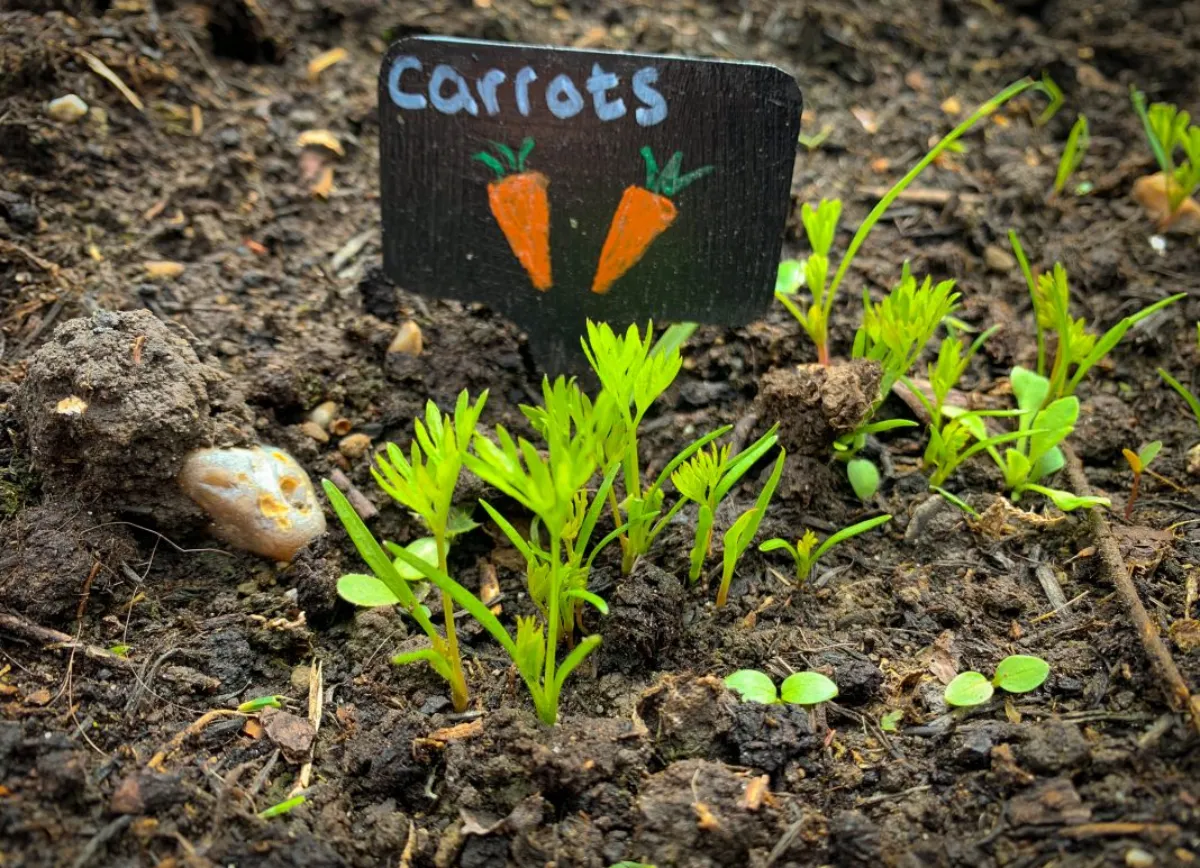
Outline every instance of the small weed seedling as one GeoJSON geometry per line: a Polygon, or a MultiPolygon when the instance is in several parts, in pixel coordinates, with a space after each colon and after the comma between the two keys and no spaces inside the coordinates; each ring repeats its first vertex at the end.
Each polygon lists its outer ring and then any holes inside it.
{"type": "Polygon", "coordinates": [[[718,505],[741,478],[778,440],[775,426],[747,449],[735,455],[731,455],[729,445],[718,447],[714,444],[697,452],[671,475],[671,479],[680,495],[699,504],[694,544],[690,556],[689,581],[694,582],[698,580],[705,560],[711,551],[713,525],[718,505]]]}
{"type": "Polygon", "coordinates": [[[1010,230],[1009,238],[1030,292],[1036,320],[1038,356],[1036,373],[1049,378],[1050,386],[1045,399],[1048,403],[1074,394],[1078,385],[1091,368],[1103,359],[1117,346],[1129,329],[1142,320],[1185,297],[1187,293],[1179,293],[1160,300],[1121,320],[1101,336],[1090,332],[1086,320],[1072,318],[1070,311],[1071,295],[1067,272],[1061,263],[1056,263],[1051,271],[1042,274],[1035,280],[1022,246],[1015,232],[1010,230]],[[1056,348],[1051,366],[1047,372],[1047,332],[1056,337],[1056,348]]]}
{"type": "MultiPolygon", "coordinates": [[[[419,516],[432,535],[435,569],[444,576],[447,572],[446,555],[456,513],[451,502],[471,439],[487,398],[486,390],[473,405],[465,389],[458,397],[454,413],[445,417],[431,400],[426,406],[425,418],[414,420],[415,437],[407,457],[397,445],[388,443],[386,456],[377,456],[377,466],[371,470],[377,482],[387,494],[419,516]]],[[[432,642],[429,648],[396,656],[393,662],[400,665],[425,661],[449,683],[454,709],[465,712],[469,703],[455,628],[452,596],[442,593],[445,639],[439,635],[409,585],[414,573],[402,574],[392,559],[386,557],[371,534],[337,488],[327,481],[323,484],[336,513],[375,575],[349,574],[338,581],[339,595],[357,605],[399,605],[414,618],[432,642]]],[[[410,558],[428,566],[429,546],[414,543],[415,553],[392,547],[393,555],[408,563],[410,558]]]]}
{"type": "MultiPolygon", "coordinates": [[[[1163,369],[1159,367],[1158,375],[1182,397],[1192,411],[1198,426],[1200,426],[1200,399],[1188,388],[1163,369]]],[[[1200,348],[1200,323],[1197,323],[1197,344],[1200,348]]]]}
{"type": "Polygon", "coordinates": [[[822,200],[815,209],[805,204],[801,215],[813,254],[805,262],[787,261],[781,265],[776,287],[776,297],[798,321],[816,345],[819,363],[829,365],[828,324],[833,302],[854,258],[871,231],[894,202],[943,152],[954,149],[959,139],[979,122],[1022,93],[1032,88],[1052,98],[1057,88],[1048,77],[1041,83],[1027,77],[1011,85],[981,105],[968,117],[943,138],[902,178],[881,198],[856,231],[832,278],[829,278],[831,248],[842,206],[839,200],[822,200]],[[812,303],[805,312],[793,299],[802,285],[806,286],[812,297],[812,303]]]}
{"type": "Polygon", "coordinates": [[[815,706],[833,699],[838,695],[838,688],[832,680],[820,673],[808,671],[793,673],[784,680],[778,692],[770,676],[758,670],[738,670],[725,678],[724,682],[728,688],[739,694],[744,701],[765,704],[792,704],[806,706],[815,706]]]}
{"type": "Polygon", "coordinates": [[[780,449],[775,465],[754,506],[739,516],[723,536],[723,554],[722,577],[716,600],[716,607],[723,607],[726,603],[729,590],[737,563],[753,541],[768,505],[780,480],[786,457],[786,450],[780,449]]]}
{"type": "Polygon", "coordinates": [[[1041,658],[1025,655],[1011,655],[1000,662],[991,681],[980,672],[970,671],[959,673],[945,688],[944,697],[948,705],[956,707],[968,707],[980,705],[992,698],[996,686],[1010,693],[1025,693],[1035,689],[1044,683],[1049,673],[1049,665],[1041,658]]]}
{"type": "Polygon", "coordinates": [[[1024,492],[1038,492],[1051,499],[1059,509],[1065,511],[1111,505],[1107,498],[1075,495],[1067,491],[1050,488],[1040,484],[1040,480],[1060,470],[1065,465],[1065,458],[1059,446],[1073,432],[1079,411],[1079,400],[1072,395],[1046,403],[1051,381],[1019,366],[1013,369],[1010,378],[1012,390],[1017,399],[1019,410],[1016,445],[1005,449],[1003,459],[993,444],[985,448],[997,464],[1004,476],[1005,487],[1016,502],[1024,492]]]}
{"type": "Polygon", "coordinates": [[[781,538],[773,538],[762,543],[759,547],[763,553],[785,549],[791,556],[795,565],[795,580],[797,585],[802,585],[821,556],[842,542],[864,533],[891,520],[892,515],[886,514],[862,521],[838,531],[819,544],[816,534],[811,530],[807,530],[795,545],[781,538]]]}
{"type": "Polygon", "coordinates": [[[1055,194],[1061,195],[1070,177],[1081,165],[1090,144],[1089,128],[1087,116],[1080,114],[1070,132],[1059,163],[1054,184],[1054,190],[1055,194]]]}
{"type": "Polygon", "coordinates": [[[1170,227],[1185,200],[1200,188],[1200,126],[1192,125],[1189,113],[1167,103],[1154,103],[1147,108],[1144,94],[1131,87],[1132,102],[1142,122],[1148,142],[1165,180],[1169,210],[1159,227],[1164,231],[1170,227]],[[1177,162],[1177,154],[1182,150],[1182,159],[1177,162]]]}
{"type": "Polygon", "coordinates": [[[1141,477],[1143,473],[1149,472],[1157,478],[1162,478],[1148,470],[1149,466],[1159,454],[1163,445],[1161,441],[1154,441],[1141,447],[1136,453],[1126,448],[1121,451],[1129,464],[1133,474],[1133,479],[1129,496],[1124,513],[1125,520],[1129,521],[1139,493],[1141,477]]]}

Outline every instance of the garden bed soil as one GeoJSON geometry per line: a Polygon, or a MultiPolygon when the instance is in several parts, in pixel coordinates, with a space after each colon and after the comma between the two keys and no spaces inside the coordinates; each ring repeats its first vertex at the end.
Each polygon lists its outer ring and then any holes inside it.
{"type": "MultiPolygon", "coordinates": [[[[863,290],[886,291],[908,258],[915,273],[957,280],[966,323],[1001,326],[961,384],[974,402],[1005,404],[1007,370],[1035,356],[1028,296],[1005,239],[1015,227],[1037,265],[1066,264],[1082,315],[1104,326],[1174,291],[1193,295],[1135,330],[1080,388],[1084,415],[1072,442],[1092,486],[1114,499],[1110,522],[1143,603],[1190,687],[1200,691],[1200,656],[1192,635],[1200,485],[1186,454],[1200,434],[1185,405],[1157,379],[1158,365],[1194,382],[1200,255],[1195,237],[1169,236],[1162,250],[1128,190],[1154,166],[1127,97],[1130,84],[1199,112],[1200,3],[1092,2],[678,2],[300,2],[217,0],[209,4],[19,0],[0,15],[0,722],[0,863],[5,865],[606,866],[628,858],[662,866],[957,865],[1190,865],[1200,856],[1200,752],[1186,716],[1173,712],[1124,604],[1104,572],[1089,522],[1022,501],[1038,515],[977,525],[930,495],[919,469],[921,435],[900,430],[869,446],[886,470],[879,499],[864,505],[820,448],[795,450],[761,535],[791,537],[887,511],[896,519],[830,555],[803,589],[789,585],[787,564],[751,549],[738,569],[729,606],[715,610],[713,577],[687,585],[688,520],[671,527],[627,579],[605,558],[592,580],[613,611],[591,624],[605,644],[568,684],[559,726],[543,727],[499,648],[469,621],[460,626],[474,710],[459,717],[434,674],[388,661],[416,637],[390,610],[354,611],[335,597],[336,577],[361,565],[338,527],[284,566],[223,548],[148,481],[184,447],[257,438],[290,451],[316,480],[339,469],[380,507],[375,534],[406,541],[418,527],[371,484],[367,461],[309,437],[301,426],[315,405],[334,400],[355,432],[404,444],[427,398],[447,408],[460,390],[491,390],[483,421],[528,431],[517,406],[537,399],[541,380],[521,334],[482,307],[422,300],[380,277],[376,75],[387,39],[416,33],[769,61],[795,74],[805,94],[805,134],[830,129],[821,146],[798,151],[786,253],[803,253],[798,203],[840,196],[849,228],[964,113],[1014,79],[1048,70],[1064,89],[1067,108],[1039,127],[1040,100],[1022,97],[973,132],[896,203],[853,265],[831,329],[834,357],[848,355],[863,290]],[[199,420],[162,440],[61,440],[40,464],[17,390],[63,322],[89,316],[80,334],[112,328],[111,311],[140,311],[177,325],[161,329],[173,400],[199,420]],[[954,671],[991,668],[1009,652],[1044,656],[1052,674],[1040,690],[948,716],[941,690],[954,671]],[[813,711],[736,703],[719,678],[741,668],[826,671],[840,686],[839,699],[813,711]],[[1081,174],[1091,195],[1048,197],[1063,142],[1078,111],[1090,117],[1093,141],[1081,174]],[[1148,479],[1131,521],[1120,519],[1131,476],[1120,451],[1157,439],[1166,445],[1155,468],[1179,488],[1148,479]],[[49,120],[43,104],[73,91],[93,110],[72,126],[49,120]],[[284,712],[253,720],[219,711],[264,694],[283,695],[284,712]],[[420,357],[387,352],[398,323],[413,318],[424,333],[420,357]],[[297,147],[299,132],[331,129],[345,155],[297,147]],[[142,113],[91,68],[88,51],[145,101],[142,113]],[[307,802],[272,820],[255,814],[284,800],[305,779],[307,802]],[[336,46],[348,56],[311,80],[308,61],[336,46]],[[150,277],[145,261],[183,262],[177,277],[150,277]],[[314,691],[323,711],[315,741],[307,720],[314,691]],[[889,711],[904,712],[895,732],[879,726],[889,711]],[[327,199],[310,191],[333,168],[327,199]]],[[[780,416],[801,434],[819,408],[800,400],[756,401],[765,378],[816,358],[797,324],[780,307],[747,328],[702,327],[686,345],[684,370],[645,426],[649,465],[659,466],[683,441],[726,422],[745,440],[780,416]]],[[[495,573],[505,617],[527,609],[519,560],[490,526],[463,537],[451,557],[454,574],[470,588],[495,573]]],[[[980,463],[953,479],[954,492],[985,509],[999,481],[980,463]]],[[[718,536],[755,493],[767,468],[752,473],[718,517],[718,536]]],[[[139,418],[165,419],[166,408],[143,401],[139,418]]]]}

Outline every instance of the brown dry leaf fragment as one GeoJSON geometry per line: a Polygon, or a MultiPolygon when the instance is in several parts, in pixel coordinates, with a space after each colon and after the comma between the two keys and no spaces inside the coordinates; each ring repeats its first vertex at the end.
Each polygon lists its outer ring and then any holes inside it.
{"type": "Polygon", "coordinates": [[[751,779],[748,783],[741,799],[741,807],[750,811],[757,811],[761,806],[765,798],[768,794],[769,776],[764,774],[763,776],[751,779]]]}
{"type": "Polygon", "coordinates": [[[173,279],[178,277],[184,273],[185,267],[182,263],[171,261],[145,261],[143,266],[149,277],[157,279],[173,279]]]}
{"type": "Polygon", "coordinates": [[[928,669],[941,684],[949,684],[957,674],[957,663],[951,649],[954,639],[954,633],[948,630],[940,634],[933,644],[928,669]]]}
{"type": "Polygon", "coordinates": [[[307,76],[309,81],[315,82],[323,71],[347,58],[348,54],[344,48],[338,47],[322,53],[309,62],[307,69],[307,76]]]}
{"type": "Polygon", "coordinates": [[[255,718],[247,718],[242,728],[242,732],[250,738],[257,740],[263,735],[263,727],[255,718]]]}
{"type": "Polygon", "coordinates": [[[395,336],[387,348],[387,352],[418,357],[423,351],[423,336],[420,328],[417,323],[412,320],[407,320],[399,326],[395,336]]]}
{"type": "Polygon", "coordinates": [[[146,339],[146,335],[138,335],[134,341],[132,349],[132,357],[134,365],[140,365],[142,360],[142,352],[146,339]]]}
{"type": "Polygon", "coordinates": [[[298,147],[319,147],[327,149],[341,157],[345,156],[345,151],[339,140],[329,129],[313,129],[302,132],[297,138],[296,143],[298,147]]]}
{"type": "Polygon", "coordinates": [[[202,135],[204,127],[203,115],[200,106],[196,104],[192,104],[191,109],[191,127],[193,136],[198,137],[202,135]]]}
{"type": "Polygon", "coordinates": [[[60,400],[56,405],[55,412],[60,415],[71,416],[82,416],[86,411],[89,404],[77,395],[72,395],[60,400]]]}
{"type": "Polygon", "coordinates": [[[1005,714],[1008,721],[1014,725],[1019,725],[1022,720],[1022,716],[1015,706],[1010,696],[1005,696],[1005,714]]]}
{"type": "Polygon", "coordinates": [[[333,190],[333,181],[334,173],[332,167],[325,167],[316,183],[311,188],[311,193],[315,196],[323,199],[327,199],[333,190]]]}
{"type": "Polygon", "coordinates": [[[143,219],[148,222],[153,220],[163,212],[167,206],[169,200],[163,199],[155,203],[143,213],[143,219]]]}
{"type": "Polygon", "coordinates": [[[497,569],[490,561],[481,561],[480,598],[482,602],[490,607],[493,614],[499,614],[502,606],[489,606],[500,595],[500,588],[497,569]]]}
{"type": "Polygon", "coordinates": [[[702,830],[707,831],[714,831],[720,829],[720,824],[718,820],[707,805],[703,802],[698,801],[691,804],[697,816],[698,827],[702,830]]]}
{"type": "Polygon", "coordinates": [[[25,697],[25,704],[41,707],[47,705],[52,701],[53,697],[51,693],[48,689],[43,688],[33,692],[25,697]]]}

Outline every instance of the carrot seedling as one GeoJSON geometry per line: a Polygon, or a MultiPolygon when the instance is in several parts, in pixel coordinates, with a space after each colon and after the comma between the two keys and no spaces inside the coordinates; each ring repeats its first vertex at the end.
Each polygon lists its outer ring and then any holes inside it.
{"type": "Polygon", "coordinates": [[[787,551],[791,556],[795,565],[795,583],[801,586],[808,578],[813,568],[821,557],[830,550],[844,541],[860,535],[891,520],[890,513],[862,521],[836,532],[820,543],[815,533],[811,530],[806,530],[802,537],[793,544],[781,538],[774,538],[761,543],[758,549],[764,553],[782,549],[787,551]]]}
{"type": "Polygon", "coordinates": [[[592,288],[593,293],[604,294],[642,258],[659,235],[672,225],[678,212],[671,198],[696,181],[713,171],[713,166],[705,166],[682,175],[682,152],[675,152],[661,171],[650,147],[646,146],[640,152],[646,164],[647,178],[645,187],[629,186],[624,192],[613,217],[602,249],[592,288]]]}
{"type": "Polygon", "coordinates": [[[815,210],[808,206],[808,220],[802,208],[802,216],[813,253],[824,258],[824,264],[819,260],[812,265],[803,264],[803,272],[814,302],[806,314],[790,299],[800,285],[794,286],[792,292],[777,292],[776,297],[793,314],[813,340],[823,365],[829,363],[827,327],[832,304],[854,258],[872,230],[898,197],[945,151],[953,149],[958,141],[978,123],[1017,96],[1032,88],[1054,99],[1055,93],[1062,94],[1047,76],[1040,82],[1026,78],[1012,84],[978,107],[972,114],[945,136],[902,178],[890,188],[861,223],[840,261],[832,279],[828,279],[830,245],[825,244],[825,233],[832,237],[841,208],[836,200],[823,201],[815,210]],[[810,220],[818,233],[815,239],[809,226],[810,220]]]}
{"type": "Polygon", "coordinates": [[[306,796],[302,795],[298,795],[285,801],[269,807],[258,814],[260,819],[270,819],[275,817],[284,815],[288,813],[306,802],[306,796]]]}
{"type": "Polygon", "coordinates": [[[1036,373],[1050,379],[1045,398],[1046,404],[1072,395],[1085,375],[1113,350],[1134,325],[1185,297],[1188,293],[1178,293],[1160,300],[1121,320],[1101,336],[1091,332],[1085,319],[1072,317],[1070,313],[1071,292],[1067,272],[1061,263],[1056,262],[1052,270],[1042,274],[1035,279],[1022,246],[1015,232],[1010,229],[1009,238],[1029,290],[1036,320],[1038,353],[1036,373]],[[1053,359],[1047,356],[1047,334],[1057,338],[1053,359]]]}
{"type": "Polygon", "coordinates": [[[550,213],[547,189],[549,181],[543,173],[526,170],[525,163],[534,146],[534,139],[526,137],[523,141],[519,151],[515,153],[509,146],[496,142],[490,143],[501,159],[485,151],[475,154],[472,158],[486,164],[497,176],[488,186],[489,206],[513,253],[526,271],[536,290],[547,291],[553,284],[550,251],[550,213]]]}
{"type": "Polygon", "coordinates": [[[438,633],[410,587],[411,580],[425,571],[402,572],[395,559],[415,570],[414,561],[433,567],[444,575],[447,571],[447,555],[452,520],[461,522],[460,514],[453,508],[452,499],[475,428],[487,398],[486,390],[473,405],[466,390],[459,394],[453,414],[443,415],[432,401],[427,402],[424,420],[414,419],[415,437],[408,456],[392,442],[386,446],[386,456],[378,455],[372,473],[378,484],[388,495],[420,517],[432,535],[433,547],[423,544],[414,552],[389,544],[392,557],[387,556],[345,498],[327,479],[324,484],[328,498],[374,575],[351,574],[338,581],[339,595],[358,605],[398,605],[414,618],[431,641],[431,647],[392,658],[397,665],[426,661],[449,683],[453,705],[460,713],[468,707],[468,694],[456,635],[453,599],[442,593],[445,639],[438,633]]]}
{"type": "Polygon", "coordinates": [[[1149,473],[1157,478],[1163,478],[1148,469],[1161,450],[1163,445],[1161,441],[1154,441],[1142,446],[1136,453],[1126,448],[1121,451],[1130,466],[1133,476],[1130,493],[1124,513],[1124,520],[1129,521],[1140,491],[1140,483],[1143,473],[1149,473]]]}
{"type": "Polygon", "coordinates": [[[759,494],[754,507],[743,513],[726,532],[723,538],[723,554],[722,577],[716,600],[717,607],[723,607],[726,603],[735,568],[742,555],[751,544],[781,477],[786,457],[786,451],[781,448],[770,476],[759,494]]]}
{"type": "Polygon", "coordinates": [[[775,433],[778,426],[774,426],[751,446],[736,455],[731,455],[729,444],[719,448],[714,444],[697,452],[671,475],[672,482],[683,497],[698,504],[697,521],[693,545],[690,555],[689,581],[694,582],[698,580],[705,560],[711,551],[713,524],[719,504],[742,477],[779,440],[775,433]]]}
{"type": "Polygon", "coordinates": [[[724,678],[725,685],[739,695],[743,701],[764,704],[792,704],[806,706],[814,706],[834,699],[838,694],[838,688],[832,680],[821,673],[806,671],[793,673],[784,680],[778,690],[769,675],[757,670],[739,670],[724,678]]]}
{"type": "Polygon", "coordinates": [[[1191,118],[1188,112],[1179,110],[1173,103],[1154,103],[1147,108],[1144,94],[1131,86],[1131,98],[1141,121],[1152,152],[1161,170],[1167,203],[1159,228],[1164,231],[1168,229],[1181,212],[1182,206],[1200,187],[1200,126],[1190,124],[1191,118]],[[1183,151],[1182,159],[1177,161],[1177,151],[1183,151]]]}
{"type": "Polygon", "coordinates": [[[780,264],[776,286],[776,297],[801,325],[816,347],[819,364],[829,365],[828,340],[828,325],[834,294],[827,291],[830,261],[829,257],[842,207],[841,200],[823,200],[814,208],[806,202],[801,208],[801,217],[812,252],[805,261],[786,260],[780,264]],[[792,299],[801,286],[807,286],[812,298],[812,304],[803,312],[792,299]]]}
{"type": "Polygon", "coordinates": [[[1078,117],[1069,134],[1058,167],[1054,184],[1054,194],[1061,194],[1070,178],[1082,163],[1090,144],[1089,127],[1087,117],[1081,113],[1078,117]]]}
{"type": "Polygon", "coordinates": [[[997,687],[1010,693],[1023,693],[1032,691],[1044,683],[1049,674],[1049,666],[1042,658],[1026,655],[1011,655],[1000,662],[991,681],[979,672],[969,671],[958,674],[945,688],[944,697],[947,704],[956,707],[968,707],[980,705],[988,701],[997,687]]]}

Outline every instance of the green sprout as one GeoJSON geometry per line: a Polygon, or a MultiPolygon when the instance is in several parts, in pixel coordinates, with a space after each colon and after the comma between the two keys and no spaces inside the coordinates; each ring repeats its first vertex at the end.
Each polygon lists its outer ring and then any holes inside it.
{"type": "Polygon", "coordinates": [[[947,704],[956,707],[968,707],[980,705],[988,701],[997,687],[1010,693],[1023,693],[1031,691],[1042,685],[1048,677],[1050,666],[1039,657],[1024,655],[1011,655],[1000,662],[991,681],[979,672],[969,671],[958,674],[945,688],[944,697],[947,704]]]}
{"type": "MultiPolygon", "coordinates": [[[[1198,425],[1200,425],[1200,399],[1187,387],[1162,368],[1156,369],[1160,377],[1180,395],[1188,405],[1192,412],[1198,425]]],[[[1197,322],[1197,346],[1200,347],[1200,322],[1197,322]]]]}
{"type": "Polygon", "coordinates": [[[285,815],[306,802],[306,796],[302,795],[298,795],[275,805],[269,807],[258,814],[259,818],[264,819],[270,819],[274,817],[285,815]]]}
{"type": "Polygon", "coordinates": [[[1072,317],[1070,313],[1071,294],[1067,272],[1061,263],[1056,263],[1051,271],[1042,274],[1035,280],[1027,258],[1015,231],[1010,230],[1009,238],[1028,286],[1035,315],[1038,353],[1036,373],[1049,379],[1050,385],[1045,398],[1046,403],[1073,395],[1078,385],[1091,368],[1101,361],[1118,345],[1129,329],[1141,321],[1185,297],[1188,293],[1178,293],[1160,300],[1121,320],[1101,336],[1091,332],[1085,319],[1072,317]],[[1047,342],[1048,333],[1057,339],[1052,363],[1048,358],[1047,342]]]}
{"type": "Polygon", "coordinates": [[[1025,91],[1034,89],[1054,99],[1054,93],[1062,94],[1047,75],[1040,83],[1028,77],[1012,84],[979,106],[972,114],[945,136],[884,195],[858,227],[831,280],[828,276],[831,263],[829,257],[841,205],[839,200],[822,200],[815,209],[806,204],[801,214],[815,262],[786,262],[781,266],[786,272],[776,283],[776,297],[798,321],[813,341],[821,364],[829,365],[828,324],[832,304],[854,258],[872,230],[898,197],[945,151],[954,149],[958,140],[982,120],[1025,91]],[[814,301],[804,312],[792,299],[801,285],[806,285],[814,301]],[[798,275],[803,276],[803,281],[796,280],[798,275]]]}
{"type": "Polygon", "coordinates": [[[898,725],[902,720],[905,712],[901,709],[894,709],[881,716],[879,724],[880,728],[883,732],[898,732],[898,725]]]}
{"type": "Polygon", "coordinates": [[[768,480],[759,494],[754,506],[738,517],[723,537],[723,553],[722,576],[715,604],[719,608],[726,604],[729,590],[737,563],[752,543],[781,477],[786,457],[786,451],[781,448],[779,454],[768,480]]]}
{"type": "Polygon", "coordinates": [[[283,695],[267,695],[255,698],[242,703],[236,709],[239,713],[246,714],[254,714],[266,708],[281,708],[283,695]]]}
{"type": "MultiPolygon", "coordinates": [[[[394,443],[387,444],[386,455],[378,455],[371,474],[388,495],[417,515],[433,536],[433,550],[424,544],[413,557],[427,558],[432,554],[437,570],[446,574],[451,519],[456,516],[452,501],[470,442],[487,398],[486,390],[473,405],[466,390],[459,394],[453,414],[443,415],[432,401],[426,403],[424,419],[414,419],[415,436],[408,456],[394,443]]],[[[397,656],[392,661],[398,665],[427,661],[449,684],[454,708],[460,712],[467,710],[469,699],[458,646],[452,598],[442,594],[445,640],[440,637],[425,614],[417,621],[431,641],[431,648],[397,656]]],[[[339,591],[349,602],[360,604],[371,599],[399,605],[415,617],[419,606],[408,584],[417,574],[401,572],[392,562],[385,576],[368,561],[375,571],[374,577],[354,574],[339,583],[339,591]]],[[[393,557],[399,557],[401,549],[391,546],[393,557]]]]}
{"type": "Polygon", "coordinates": [[[805,706],[814,706],[834,699],[838,694],[838,688],[832,680],[821,673],[806,671],[793,673],[784,680],[778,691],[771,677],[760,671],[747,669],[734,672],[725,678],[724,682],[727,687],[740,695],[743,701],[764,704],[791,704],[805,706]]]}
{"type": "Polygon", "coordinates": [[[1061,194],[1070,178],[1082,163],[1090,144],[1089,125],[1086,116],[1081,114],[1078,117],[1069,134],[1058,166],[1053,189],[1056,194],[1061,194]]]}
{"type": "Polygon", "coordinates": [[[818,538],[812,530],[806,530],[802,537],[794,544],[780,538],[773,538],[762,543],[758,548],[764,553],[785,549],[791,556],[795,565],[795,583],[801,586],[808,578],[814,566],[823,555],[842,542],[862,534],[891,520],[890,513],[862,521],[838,531],[819,544],[818,538]]]}
{"type": "MultiPolygon", "coordinates": [[[[866,502],[872,499],[878,491],[880,483],[880,472],[872,460],[857,457],[847,461],[847,477],[856,495],[861,501],[866,502]]],[[[865,438],[868,428],[861,429],[865,438]]],[[[874,430],[883,430],[879,427],[874,430]]]]}
{"type": "Polygon", "coordinates": [[[729,445],[718,447],[714,444],[698,451],[672,474],[671,479],[681,496],[699,504],[694,542],[690,555],[689,581],[698,581],[705,560],[711,551],[714,522],[718,506],[742,477],[778,441],[776,425],[749,447],[736,455],[731,454],[729,445]]]}
{"type": "Polygon", "coordinates": [[[1159,454],[1163,445],[1161,441],[1154,441],[1142,446],[1136,453],[1126,448],[1121,451],[1129,464],[1133,474],[1133,479],[1129,496],[1124,513],[1124,517],[1127,522],[1131,519],[1133,509],[1139,495],[1141,477],[1144,473],[1148,473],[1158,479],[1167,481],[1153,471],[1149,470],[1149,466],[1159,454]]]}
{"type": "Polygon", "coordinates": [[[1190,124],[1191,118],[1188,112],[1179,110],[1173,103],[1154,103],[1147,108],[1144,94],[1131,86],[1132,102],[1141,120],[1151,150],[1162,172],[1165,181],[1169,208],[1160,226],[1162,230],[1168,229],[1178,214],[1184,202],[1200,188],[1200,126],[1190,124]],[[1177,150],[1183,152],[1182,160],[1176,161],[1177,150]]]}

